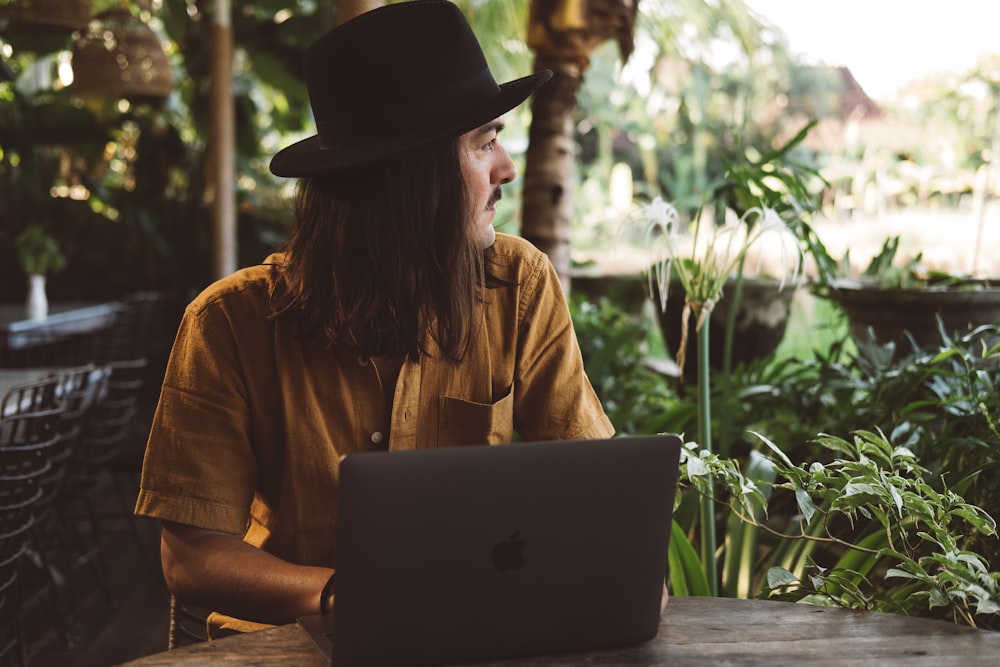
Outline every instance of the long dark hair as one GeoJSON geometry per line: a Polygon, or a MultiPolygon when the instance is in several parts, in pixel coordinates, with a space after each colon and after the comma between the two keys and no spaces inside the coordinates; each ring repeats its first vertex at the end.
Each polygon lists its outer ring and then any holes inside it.
{"type": "Polygon", "coordinates": [[[427,146],[345,173],[328,173],[300,179],[295,200],[296,227],[285,244],[286,264],[274,302],[275,316],[298,316],[312,334],[321,331],[330,343],[351,345],[369,356],[415,356],[427,350],[428,337],[432,335],[444,356],[458,361],[467,349],[474,324],[474,313],[486,283],[483,253],[470,233],[470,204],[461,169],[458,138],[427,146]]]}

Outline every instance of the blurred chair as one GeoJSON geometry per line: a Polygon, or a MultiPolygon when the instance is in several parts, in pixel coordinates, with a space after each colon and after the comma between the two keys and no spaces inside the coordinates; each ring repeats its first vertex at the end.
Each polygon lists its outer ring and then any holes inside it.
{"type": "Polygon", "coordinates": [[[61,490],[72,458],[78,446],[91,411],[107,390],[107,379],[110,373],[110,368],[89,364],[70,368],[53,369],[48,376],[57,378],[56,393],[57,399],[63,405],[58,424],[60,440],[53,456],[53,470],[43,481],[45,494],[39,503],[46,508],[52,507],[61,490]]]}
{"type": "Polygon", "coordinates": [[[145,397],[142,392],[146,388],[149,369],[148,355],[157,337],[155,333],[162,317],[163,297],[157,292],[137,292],[126,297],[111,326],[102,338],[98,357],[101,363],[109,364],[113,371],[109,380],[109,401],[105,401],[107,410],[130,414],[127,422],[115,426],[114,435],[117,441],[113,453],[103,464],[110,471],[120,502],[131,513],[138,490],[138,478],[146,443],[147,425],[140,418],[145,416],[141,409],[147,404],[140,403],[145,397]]]}
{"type": "Polygon", "coordinates": [[[0,368],[12,368],[69,367],[104,361],[148,357],[152,351],[160,352],[164,338],[163,322],[168,298],[163,292],[142,291],[129,294],[117,302],[93,305],[82,304],[78,312],[91,311],[78,320],[56,321],[58,317],[74,310],[65,311],[54,317],[52,322],[20,330],[12,336],[11,344],[0,347],[0,368]]]}
{"type": "Polygon", "coordinates": [[[115,463],[129,445],[135,429],[134,418],[138,408],[137,392],[142,385],[141,373],[145,366],[144,360],[112,361],[101,367],[108,369],[104,389],[87,414],[70,462],[60,498],[60,512],[66,524],[67,535],[75,545],[70,569],[73,573],[90,563],[99,574],[97,582],[108,601],[112,602],[112,593],[108,584],[108,559],[105,548],[105,533],[125,528],[132,538],[144,566],[153,580],[160,575],[149,549],[150,538],[143,535],[139,519],[133,513],[134,498],[129,498],[116,476],[115,463]]]}
{"type": "MultiPolygon", "coordinates": [[[[40,500],[46,495],[45,480],[53,471],[53,460],[60,442],[59,423],[64,408],[56,396],[58,378],[51,377],[44,380],[20,385],[9,390],[0,401],[0,586],[3,592],[3,607],[10,623],[0,648],[6,656],[15,653],[21,665],[25,659],[24,637],[21,624],[24,607],[29,601],[26,591],[31,590],[25,583],[31,564],[39,565],[47,576],[53,571],[43,555],[34,550],[36,537],[34,532],[40,500]]],[[[68,638],[65,609],[54,586],[40,589],[30,599],[40,599],[57,630],[68,638]]]]}
{"type": "Polygon", "coordinates": [[[213,615],[210,611],[203,607],[182,603],[171,594],[169,605],[168,650],[206,641],[210,639],[217,639],[240,634],[244,631],[228,628],[210,627],[209,618],[213,615]]]}
{"type": "Polygon", "coordinates": [[[96,358],[102,330],[79,332],[25,331],[18,334],[18,348],[0,350],[0,368],[51,368],[83,365],[91,362],[96,358]]]}
{"type": "Polygon", "coordinates": [[[58,378],[50,376],[38,380],[22,383],[10,388],[0,400],[0,419],[10,417],[0,429],[0,446],[13,446],[24,439],[36,435],[33,429],[42,427],[32,422],[14,419],[15,417],[39,414],[57,414],[61,412],[57,396],[58,378]]]}
{"type": "Polygon", "coordinates": [[[24,550],[24,542],[19,540],[16,532],[0,534],[0,664],[15,664],[24,665],[26,661],[24,648],[25,642],[21,620],[21,603],[19,573],[20,560],[24,550]]]}
{"type": "Polygon", "coordinates": [[[102,362],[148,358],[160,341],[162,331],[165,306],[165,296],[158,292],[136,292],[128,295],[123,299],[110,326],[102,332],[96,349],[97,361],[102,362]]]}
{"type": "Polygon", "coordinates": [[[135,516],[133,510],[138,492],[140,471],[148,434],[149,422],[162,377],[162,369],[158,362],[155,368],[150,366],[150,354],[159,362],[163,341],[166,298],[162,292],[136,292],[126,296],[114,322],[102,338],[98,359],[111,367],[108,397],[101,405],[105,416],[102,432],[91,434],[113,451],[101,464],[109,473],[117,499],[117,506],[105,509],[98,518],[105,526],[126,527],[131,532],[148,570],[153,577],[160,577],[158,554],[150,554],[148,548],[144,549],[143,531],[154,529],[157,522],[135,516]],[[112,412],[121,417],[117,422],[112,412]]]}
{"type": "MultiPolygon", "coordinates": [[[[43,493],[37,504],[35,539],[28,553],[39,573],[48,575],[38,577],[36,584],[40,591],[50,586],[61,591],[66,609],[67,644],[72,644],[79,624],[77,616],[79,583],[76,579],[76,561],[81,542],[71,538],[72,532],[66,518],[62,516],[64,487],[73,465],[90,413],[107,390],[108,368],[89,364],[81,366],[50,370],[50,377],[57,379],[56,396],[63,409],[58,422],[59,442],[53,449],[51,470],[41,479],[43,493]]],[[[95,562],[94,577],[110,601],[110,593],[105,584],[108,580],[107,572],[95,562]]]]}
{"type": "Polygon", "coordinates": [[[168,635],[168,649],[173,649],[208,640],[207,618],[208,614],[204,609],[180,603],[172,594],[170,600],[168,635]]]}
{"type": "Polygon", "coordinates": [[[34,497],[15,498],[15,489],[23,486],[5,475],[0,478],[0,664],[25,664],[25,639],[22,622],[23,601],[21,587],[21,575],[22,563],[31,526],[29,510],[34,497]]]}

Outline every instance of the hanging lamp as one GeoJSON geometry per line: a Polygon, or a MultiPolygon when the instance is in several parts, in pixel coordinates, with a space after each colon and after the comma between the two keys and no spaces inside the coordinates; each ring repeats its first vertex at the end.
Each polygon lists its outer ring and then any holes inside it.
{"type": "Polygon", "coordinates": [[[159,38],[152,29],[124,8],[116,8],[100,13],[91,20],[85,33],[76,40],[72,52],[74,80],[70,90],[82,97],[124,98],[134,103],[159,101],[169,96],[173,85],[172,70],[159,38]]]}
{"type": "Polygon", "coordinates": [[[0,35],[37,36],[48,36],[65,35],[86,28],[91,16],[91,0],[0,0],[0,35]]]}

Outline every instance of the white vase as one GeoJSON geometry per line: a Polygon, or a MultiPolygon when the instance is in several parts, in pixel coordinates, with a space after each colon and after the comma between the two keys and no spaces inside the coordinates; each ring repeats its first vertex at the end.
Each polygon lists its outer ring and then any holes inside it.
{"type": "Polygon", "coordinates": [[[30,320],[43,320],[47,318],[48,314],[48,303],[45,284],[46,278],[44,275],[29,275],[29,288],[27,302],[27,315],[30,320]]]}

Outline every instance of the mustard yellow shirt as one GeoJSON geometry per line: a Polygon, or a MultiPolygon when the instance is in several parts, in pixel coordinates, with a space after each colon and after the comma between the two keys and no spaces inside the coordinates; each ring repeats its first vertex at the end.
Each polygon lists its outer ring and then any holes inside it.
{"type": "Polygon", "coordinates": [[[350,349],[328,346],[320,335],[303,343],[292,320],[268,318],[270,298],[283,257],[272,254],[264,264],[243,269],[205,289],[186,309],[170,356],[147,447],[136,514],[245,536],[245,540],[291,562],[332,567],[335,539],[339,457],[349,453],[388,448],[392,450],[510,442],[516,432],[525,440],[609,437],[614,431],[586,377],[567,305],[557,275],[547,257],[521,238],[497,236],[494,273],[515,285],[489,290],[479,310],[472,346],[460,365],[441,359],[434,349],[416,361],[406,361],[400,371],[390,413],[375,365],[350,349]]]}

